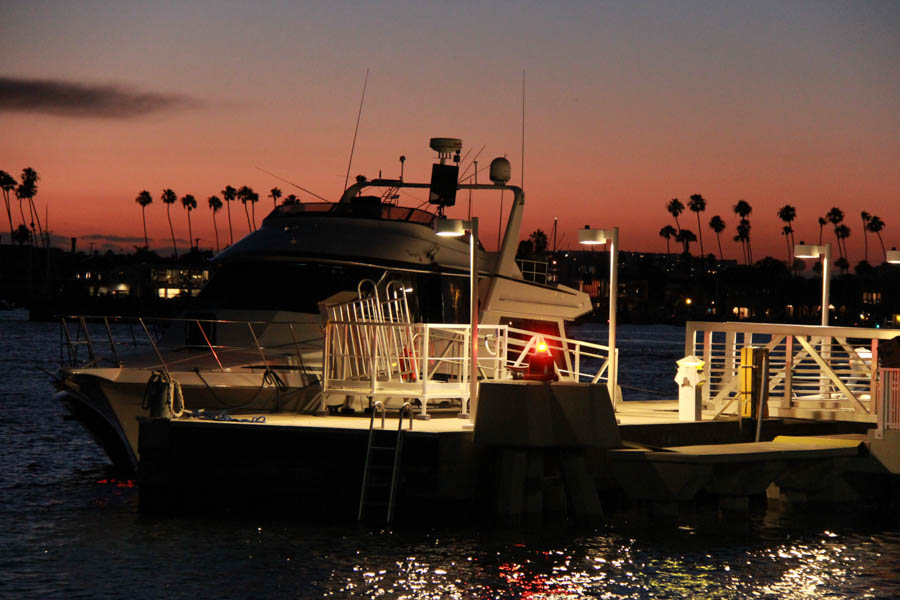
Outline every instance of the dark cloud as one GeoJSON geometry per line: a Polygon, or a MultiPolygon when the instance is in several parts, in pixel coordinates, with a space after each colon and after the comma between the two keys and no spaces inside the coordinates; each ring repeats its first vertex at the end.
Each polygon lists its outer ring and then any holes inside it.
{"type": "Polygon", "coordinates": [[[153,113],[195,107],[200,103],[184,95],[136,91],[123,86],[111,85],[91,85],[58,80],[29,79],[0,76],[0,111],[32,112],[74,117],[127,118],[139,117],[153,113]]]}

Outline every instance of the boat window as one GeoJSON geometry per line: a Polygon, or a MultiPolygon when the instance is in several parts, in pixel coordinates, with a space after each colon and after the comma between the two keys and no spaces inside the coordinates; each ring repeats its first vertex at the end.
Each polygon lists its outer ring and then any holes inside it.
{"type": "Polygon", "coordinates": [[[366,278],[378,281],[384,269],[357,266],[308,263],[274,262],[239,263],[223,266],[198,296],[198,304],[204,308],[283,310],[311,313],[318,313],[318,302],[340,291],[356,291],[358,283],[366,278]]]}
{"type": "Polygon", "coordinates": [[[430,226],[435,218],[435,214],[424,210],[381,203],[379,197],[358,197],[356,202],[346,203],[304,203],[278,206],[274,211],[267,216],[265,220],[289,217],[318,216],[356,217],[409,222],[430,226]]]}

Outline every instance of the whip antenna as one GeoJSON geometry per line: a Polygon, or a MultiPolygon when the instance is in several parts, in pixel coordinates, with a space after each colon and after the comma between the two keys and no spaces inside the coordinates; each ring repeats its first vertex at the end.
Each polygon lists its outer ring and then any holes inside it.
{"type": "Polygon", "coordinates": [[[295,187],[319,199],[329,203],[333,202],[325,198],[318,194],[282,177],[257,166],[256,169],[273,177],[279,180],[295,187]]]}
{"type": "Polygon", "coordinates": [[[351,149],[347,172],[345,179],[344,190],[346,190],[353,158],[360,120],[366,91],[369,70],[367,67],[365,75],[364,84],[359,109],[351,149]]]}

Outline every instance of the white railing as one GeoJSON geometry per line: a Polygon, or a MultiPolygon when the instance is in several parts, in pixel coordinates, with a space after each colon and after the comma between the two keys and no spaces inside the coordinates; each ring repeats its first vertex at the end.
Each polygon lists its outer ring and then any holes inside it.
{"type": "Polygon", "coordinates": [[[742,347],[759,346],[769,350],[769,410],[773,416],[865,421],[876,422],[878,405],[872,401],[875,395],[878,341],[895,337],[897,331],[843,327],[827,327],[779,324],[688,322],[686,326],[685,355],[692,354],[704,360],[703,374],[707,382],[703,389],[704,405],[718,414],[735,409],[735,399],[739,391],[740,352],[742,347]]]}
{"type": "MultiPolygon", "coordinates": [[[[434,399],[459,399],[463,410],[469,397],[470,326],[454,324],[351,322],[330,322],[326,324],[322,408],[330,395],[364,396],[372,399],[381,398],[418,398],[422,416],[427,416],[427,401],[434,399]]],[[[487,379],[506,379],[507,326],[479,326],[479,372],[487,379]]]]}
{"type": "Polygon", "coordinates": [[[900,368],[879,368],[877,391],[876,395],[878,410],[878,425],[875,431],[876,438],[883,438],[885,431],[900,431],[900,368]]]}
{"type": "MultiPolygon", "coordinates": [[[[434,399],[458,400],[463,413],[469,397],[470,326],[463,324],[385,323],[350,321],[330,321],[326,324],[322,409],[330,395],[345,395],[371,398],[419,399],[421,416],[427,415],[427,401],[434,399]]],[[[479,343],[478,373],[481,380],[513,379],[515,374],[527,370],[529,358],[540,341],[546,343],[554,360],[554,372],[560,380],[598,383],[608,372],[608,348],[597,344],[497,325],[480,325],[478,329],[479,343]]]]}

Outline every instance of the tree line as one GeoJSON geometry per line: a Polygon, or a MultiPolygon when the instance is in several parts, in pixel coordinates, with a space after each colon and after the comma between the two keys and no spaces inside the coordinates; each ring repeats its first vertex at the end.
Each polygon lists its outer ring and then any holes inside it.
{"type": "MultiPolygon", "coordinates": [[[[216,215],[224,206],[227,210],[228,228],[228,246],[234,243],[233,225],[231,213],[231,204],[239,200],[243,206],[249,231],[257,230],[255,215],[255,204],[260,201],[260,195],[247,185],[236,188],[228,184],[220,191],[221,197],[215,194],[208,197],[207,205],[211,212],[216,242],[216,252],[220,251],[220,240],[216,215]]],[[[178,253],[170,209],[178,200],[177,194],[170,188],[165,188],[160,195],[160,201],[166,205],[167,216],[173,245],[173,253],[177,257],[178,253]]],[[[153,197],[148,190],[141,190],[134,201],[141,206],[145,242],[144,249],[149,248],[146,218],[146,207],[153,203],[153,197]]],[[[180,198],[181,206],[187,211],[189,235],[189,242],[194,250],[191,218],[191,214],[198,206],[196,198],[191,194],[186,194],[180,198]]],[[[274,208],[283,194],[279,188],[273,187],[267,197],[272,199],[274,208]]],[[[293,193],[284,198],[283,204],[297,204],[301,201],[293,193]]]]}
{"type": "Polygon", "coordinates": [[[24,167],[19,180],[7,172],[0,169],[0,189],[2,193],[9,224],[10,238],[13,243],[23,245],[29,243],[48,247],[50,243],[50,233],[43,228],[39,213],[35,205],[34,200],[38,190],[37,184],[40,178],[37,172],[32,167],[24,167]],[[19,216],[20,224],[15,226],[12,193],[18,201],[19,216]],[[28,207],[28,216],[26,217],[24,205],[28,207]]]}
{"type": "MultiPolygon", "coordinates": [[[[706,256],[703,245],[701,218],[700,214],[706,210],[708,201],[699,194],[692,194],[686,207],[678,198],[671,199],[666,205],[667,212],[673,216],[675,228],[669,223],[660,229],[659,235],[666,240],[666,254],[670,254],[670,239],[682,244],[684,254],[690,254],[690,244],[699,240],[701,258],[706,256]],[[679,218],[686,208],[696,214],[698,235],[691,230],[681,227],[679,218]]],[[[819,233],[819,245],[822,245],[824,228],[828,223],[832,225],[839,256],[835,261],[836,266],[845,272],[850,268],[846,243],[851,233],[851,228],[844,222],[845,214],[840,208],[834,207],[822,217],[818,217],[819,233]]],[[[731,209],[739,219],[736,226],[733,241],[739,244],[741,257],[745,265],[754,264],[751,241],[751,225],[749,217],[752,213],[752,206],[741,198],[731,209]]],[[[794,256],[794,230],[792,224],[797,217],[797,209],[787,203],[776,211],[777,216],[783,223],[781,234],[785,237],[787,257],[786,264],[792,269],[796,267],[794,256]]],[[[869,265],[868,234],[876,234],[879,240],[883,255],[886,261],[886,251],[881,234],[886,224],[877,216],[862,210],[860,216],[864,242],[864,259],[861,264],[869,265]]],[[[725,220],[719,215],[714,215],[708,222],[709,228],[715,233],[719,254],[719,260],[725,260],[721,242],[721,234],[727,227],[725,220]]]]}

